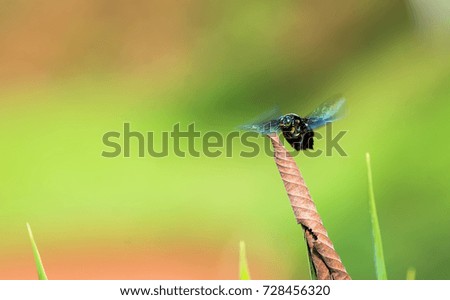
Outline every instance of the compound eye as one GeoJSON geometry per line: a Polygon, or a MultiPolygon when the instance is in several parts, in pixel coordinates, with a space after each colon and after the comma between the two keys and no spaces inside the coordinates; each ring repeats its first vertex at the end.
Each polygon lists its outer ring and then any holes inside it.
{"type": "Polygon", "coordinates": [[[280,125],[284,127],[288,127],[291,126],[291,125],[293,121],[292,117],[288,116],[285,116],[280,119],[280,125]]]}

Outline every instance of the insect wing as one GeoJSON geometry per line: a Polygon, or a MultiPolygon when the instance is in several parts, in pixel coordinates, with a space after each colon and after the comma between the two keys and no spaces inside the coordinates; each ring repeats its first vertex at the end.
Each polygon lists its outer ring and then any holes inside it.
{"type": "Polygon", "coordinates": [[[267,112],[266,112],[253,121],[246,125],[242,125],[237,128],[247,131],[252,131],[257,132],[263,134],[269,134],[277,132],[279,129],[279,122],[278,120],[281,114],[279,108],[277,107],[267,112]]]}
{"type": "Polygon", "coordinates": [[[342,97],[330,100],[323,103],[319,106],[311,113],[306,117],[308,120],[308,124],[311,129],[315,129],[325,125],[326,123],[335,121],[344,117],[345,113],[345,98],[342,97]]]}

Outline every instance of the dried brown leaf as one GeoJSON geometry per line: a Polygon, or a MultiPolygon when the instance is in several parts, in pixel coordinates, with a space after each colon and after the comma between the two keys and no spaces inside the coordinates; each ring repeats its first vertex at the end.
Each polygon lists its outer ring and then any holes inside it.
{"type": "Polygon", "coordinates": [[[315,206],[308,189],[300,172],[295,161],[280,142],[278,135],[269,135],[274,148],[274,158],[289,198],[297,223],[302,225],[307,243],[310,257],[318,279],[339,280],[351,279],[344,266],[329,237],[315,206]]]}

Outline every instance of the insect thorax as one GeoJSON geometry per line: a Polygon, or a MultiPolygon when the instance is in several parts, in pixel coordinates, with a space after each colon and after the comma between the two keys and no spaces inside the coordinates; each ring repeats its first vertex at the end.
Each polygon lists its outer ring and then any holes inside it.
{"type": "Polygon", "coordinates": [[[301,117],[295,114],[288,114],[282,117],[286,118],[290,118],[294,121],[288,125],[284,124],[281,121],[280,126],[280,128],[285,135],[287,134],[288,135],[292,137],[297,137],[311,131],[311,130],[307,124],[307,119],[301,117]]]}

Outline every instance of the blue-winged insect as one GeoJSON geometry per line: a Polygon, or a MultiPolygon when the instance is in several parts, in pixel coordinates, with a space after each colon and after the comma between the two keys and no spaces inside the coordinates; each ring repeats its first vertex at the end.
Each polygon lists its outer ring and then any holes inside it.
{"type": "Polygon", "coordinates": [[[314,130],[325,125],[327,123],[335,121],[343,117],[345,108],[345,99],[341,97],[324,102],[308,115],[304,117],[291,113],[280,116],[280,113],[276,112],[271,112],[270,117],[266,116],[262,121],[255,122],[254,124],[244,125],[240,127],[240,129],[258,132],[265,135],[281,132],[288,143],[297,151],[308,149],[313,149],[314,141],[314,130]]]}

